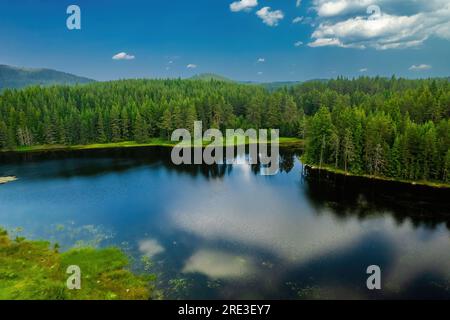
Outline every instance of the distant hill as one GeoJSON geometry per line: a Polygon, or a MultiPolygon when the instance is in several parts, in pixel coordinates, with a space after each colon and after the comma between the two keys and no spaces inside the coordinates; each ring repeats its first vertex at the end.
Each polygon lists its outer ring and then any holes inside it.
{"type": "Polygon", "coordinates": [[[234,81],[230,79],[223,76],[211,73],[202,73],[204,74],[199,74],[194,76],[189,79],[194,80],[196,80],[211,81],[211,80],[227,82],[234,82],[234,81]]]}
{"type": "Polygon", "coordinates": [[[67,85],[78,84],[93,82],[94,80],[78,76],[71,74],[49,69],[40,69],[22,68],[5,65],[0,65],[0,90],[7,88],[21,88],[33,85],[41,85],[45,86],[57,84],[63,84],[67,85]]]}
{"type": "Polygon", "coordinates": [[[271,90],[275,90],[286,87],[291,87],[303,83],[299,81],[278,81],[280,82],[261,83],[260,85],[271,91],[271,90]]]}
{"type": "Polygon", "coordinates": [[[313,79],[305,81],[283,81],[265,82],[243,81],[236,81],[217,74],[211,73],[203,73],[194,76],[188,79],[195,80],[211,81],[211,80],[227,82],[233,82],[242,84],[253,85],[261,86],[270,91],[274,91],[285,87],[289,88],[306,82],[326,82],[330,79],[313,79]]]}

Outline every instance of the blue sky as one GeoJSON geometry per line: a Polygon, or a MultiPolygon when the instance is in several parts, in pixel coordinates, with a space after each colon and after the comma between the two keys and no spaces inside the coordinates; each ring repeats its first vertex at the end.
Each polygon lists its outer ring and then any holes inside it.
{"type": "Polygon", "coordinates": [[[142,0],[117,1],[113,0],[39,0],[0,0],[0,63],[18,66],[52,68],[100,80],[143,77],[159,78],[174,77],[186,77],[205,72],[217,73],[237,80],[264,81],[302,80],[335,77],[339,75],[349,76],[370,75],[415,77],[450,76],[450,2],[446,0],[321,0],[174,0],[170,1],[142,0]],[[68,30],[66,26],[66,9],[73,3],[81,8],[81,30],[68,30]],[[129,59],[112,59],[120,53],[119,58],[129,57],[129,59]]]}

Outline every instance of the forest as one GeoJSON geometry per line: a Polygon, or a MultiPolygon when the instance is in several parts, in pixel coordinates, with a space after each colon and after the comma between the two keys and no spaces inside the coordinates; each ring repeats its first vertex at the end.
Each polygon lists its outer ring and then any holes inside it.
{"type": "Polygon", "coordinates": [[[0,149],[13,150],[19,147],[41,145],[79,145],[128,141],[144,143],[151,138],[169,139],[173,130],[177,128],[191,129],[195,120],[203,120],[203,128],[217,128],[223,130],[227,128],[278,128],[282,137],[298,137],[306,140],[306,150],[303,159],[306,163],[340,169],[355,174],[364,174],[406,180],[416,180],[450,182],[450,88],[448,79],[409,80],[398,78],[368,78],[348,79],[340,77],[329,81],[312,81],[270,91],[263,86],[213,80],[124,80],[71,86],[31,87],[19,90],[7,89],[0,94],[0,149]]]}

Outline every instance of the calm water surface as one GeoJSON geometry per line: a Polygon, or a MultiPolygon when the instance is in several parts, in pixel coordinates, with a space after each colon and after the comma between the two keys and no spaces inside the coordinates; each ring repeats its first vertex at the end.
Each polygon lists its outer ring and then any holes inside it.
{"type": "Polygon", "coordinates": [[[305,175],[296,150],[281,150],[281,172],[274,176],[261,176],[259,166],[238,165],[206,166],[173,166],[170,161],[170,148],[145,148],[140,149],[61,152],[27,155],[2,155],[0,159],[0,176],[16,175],[20,180],[0,186],[0,224],[12,233],[36,239],[48,239],[59,243],[65,248],[80,245],[119,246],[133,257],[135,271],[150,271],[158,274],[158,286],[167,298],[295,299],[304,298],[324,299],[329,298],[359,299],[402,298],[450,298],[450,195],[448,191],[381,183],[310,173],[305,175]],[[375,292],[366,289],[366,267],[375,264],[382,269],[382,290],[375,292]]]}

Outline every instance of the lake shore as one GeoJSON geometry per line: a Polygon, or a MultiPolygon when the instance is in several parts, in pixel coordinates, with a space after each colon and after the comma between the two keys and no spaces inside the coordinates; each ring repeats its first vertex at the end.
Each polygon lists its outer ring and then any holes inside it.
{"type": "MultiPolygon", "coordinates": [[[[140,143],[133,141],[128,141],[113,143],[90,144],[84,145],[75,145],[71,146],[65,145],[41,145],[21,147],[9,150],[0,150],[0,153],[5,153],[9,152],[22,153],[43,152],[48,151],[63,151],[80,150],[103,149],[128,148],[145,147],[175,147],[180,142],[175,142],[168,140],[158,138],[154,138],[144,143],[140,143]]],[[[304,142],[301,138],[279,137],[279,146],[303,146],[304,142]]],[[[233,146],[233,144],[228,143],[225,141],[221,145],[225,147],[233,146]]],[[[256,143],[258,141],[251,141],[247,139],[245,145],[256,143]]],[[[203,146],[208,146],[211,142],[209,141],[203,141],[203,146]]],[[[234,142],[234,146],[243,145],[235,143],[234,142]]]]}
{"type": "Polygon", "coordinates": [[[381,181],[390,182],[394,182],[406,184],[414,186],[424,186],[433,188],[446,189],[450,189],[450,184],[446,184],[441,182],[425,181],[418,181],[404,180],[386,177],[376,176],[365,174],[357,174],[346,172],[343,170],[328,166],[324,166],[320,167],[317,165],[313,165],[305,164],[305,167],[311,170],[318,171],[322,171],[342,176],[354,177],[363,178],[369,180],[381,181]]]}
{"type": "Polygon", "coordinates": [[[149,300],[156,292],[152,285],[156,277],[151,274],[139,275],[132,273],[129,268],[129,258],[119,249],[114,247],[98,249],[89,247],[83,248],[76,248],[60,253],[57,245],[52,245],[46,241],[28,240],[21,237],[11,238],[6,231],[0,227],[0,279],[0,300],[34,300],[38,299],[53,300],[149,300]],[[81,271],[82,277],[81,286],[82,290],[70,290],[67,286],[67,280],[71,274],[66,272],[69,266],[78,266],[81,271]]]}

